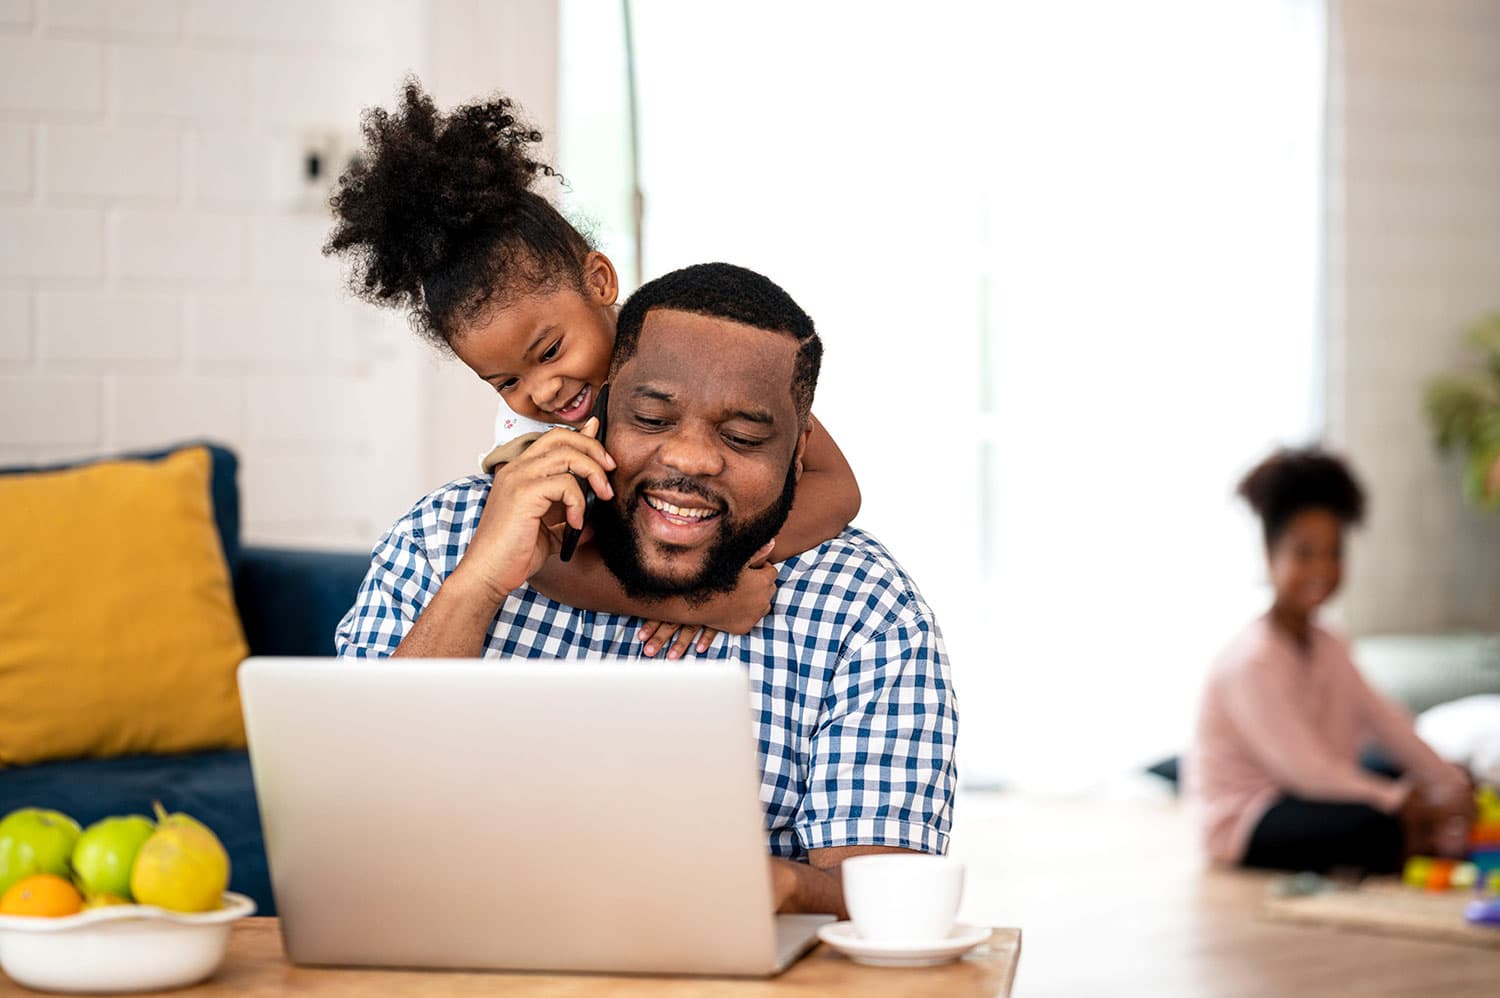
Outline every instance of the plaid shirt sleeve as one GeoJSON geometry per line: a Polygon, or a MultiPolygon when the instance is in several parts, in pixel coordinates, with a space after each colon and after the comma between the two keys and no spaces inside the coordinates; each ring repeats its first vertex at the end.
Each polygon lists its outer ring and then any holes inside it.
{"type": "Polygon", "coordinates": [[[392,654],[439,587],[440,580],[425,551],[406,530],[406,521],[401,521],[383,537],[373,553],[371,567],[360,587],[354,604],[341,621],[335,635],[335,650],[338,657],[383,658],[392,654]]]}
{"type": "Polygon", "coordinates": [[[941,636],[925,604],[909,595],[902,605],[891,610],[873,633],[847,644],[825,696],[825,712],[812,738],[806,789],[794,828],[805,849],[860,845],[883,845],[941,854],[947,851],[956,774],[954,759],[957,713],[941,636]]]}

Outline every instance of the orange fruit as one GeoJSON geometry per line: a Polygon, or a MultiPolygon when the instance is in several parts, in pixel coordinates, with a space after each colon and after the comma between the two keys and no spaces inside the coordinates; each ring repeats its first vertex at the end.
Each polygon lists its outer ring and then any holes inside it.
{"type": "Polygon", "coordinates": [[[69,880],[52,874],[35,874],[17,881],[0,898],[0,914],[11,915],[58,917],[76,914],[82,910],[84,901],[82,896],[69,880]]]}

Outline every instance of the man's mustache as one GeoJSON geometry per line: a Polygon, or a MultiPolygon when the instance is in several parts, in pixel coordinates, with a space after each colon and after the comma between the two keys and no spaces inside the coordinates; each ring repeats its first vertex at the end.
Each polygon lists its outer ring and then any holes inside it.
{"type": "Polygon", "coordinates": [[[636,489],[637,498],[645,492],[655,490],[695,495],[713,504],[715,508],[722,511],[727,509],[727,503],[722,496],[694,479],[684,476],[654,479],[641,482],[636,489]]]}

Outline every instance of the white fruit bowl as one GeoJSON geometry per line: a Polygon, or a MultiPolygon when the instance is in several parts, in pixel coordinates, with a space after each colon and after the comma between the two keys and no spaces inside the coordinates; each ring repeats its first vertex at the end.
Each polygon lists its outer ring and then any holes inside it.
{"type": "Polygon", "coordinates": [[[227,948],[231,923],[255,912],[255,902],[241,894],[226,892],[221,909],[190,915],[144,905],[106,906],[63,917],[0,916],[0,968],[16,983],[35,990],[70,993],[123,993],[183,987],[208,978],[219,968],[227,948]]]}

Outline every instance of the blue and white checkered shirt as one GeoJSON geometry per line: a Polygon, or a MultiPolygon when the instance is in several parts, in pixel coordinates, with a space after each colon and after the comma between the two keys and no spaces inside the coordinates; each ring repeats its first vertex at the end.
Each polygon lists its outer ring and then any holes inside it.
{"type": "MultiPolygon", "coordinates": [[[[942,638],[930,609],[894,559],[869,535],[852,528],[818,548],[781,563],[773,610],[746,636],[722,635],[704,658],[739,660],[749,677],[762,774],[762,797],[772,855],[804,860],[809,849],[857,845],[895,846],[935,853],[946,852],[956,780],[954,757],[957,715],[942,638]]],[[[468,547],[489,493],[490,479],[477,476],[452,482],[422,500],[380,540],[354,605],[339,624],[335,646],[342,657],[390,656],[468,547]]],[[[525,585],[508,596],[486,636],[485,657],[641,657],[644,645],[636,638],[642,619],[568,607],[525,585]]]]}

